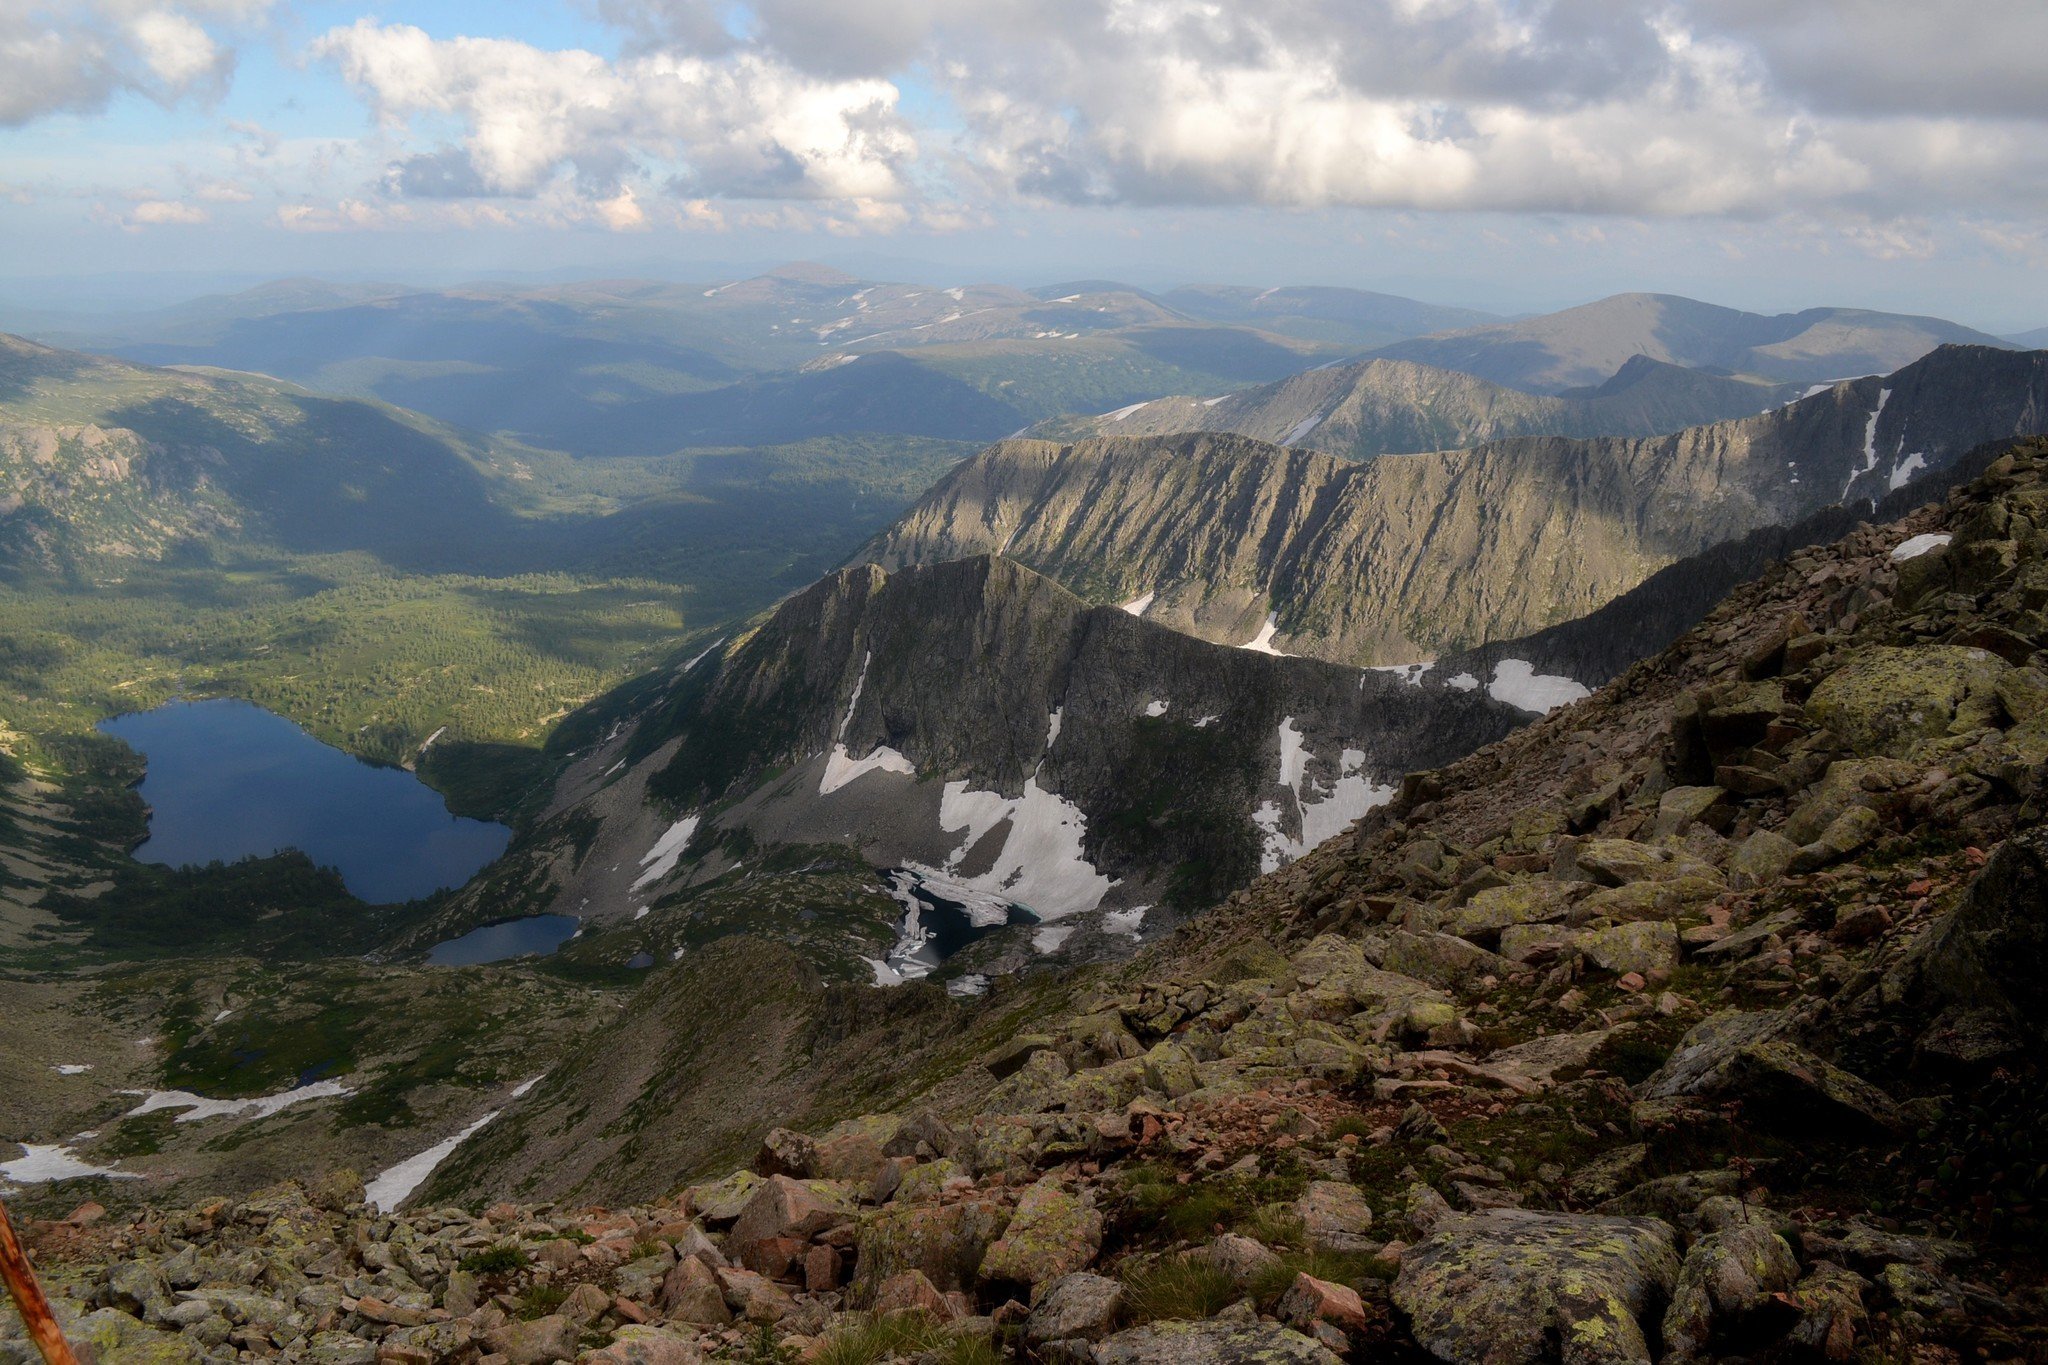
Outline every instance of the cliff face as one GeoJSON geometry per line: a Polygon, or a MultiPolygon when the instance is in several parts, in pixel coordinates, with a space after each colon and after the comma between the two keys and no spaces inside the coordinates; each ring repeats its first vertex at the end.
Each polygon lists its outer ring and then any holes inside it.
{"type": "Polygon", "coordinates": [[[998,444],[955,470],[867,551],[885,568],[1000,551],[1099,603],[1143,603],[1145,617],[1222,643],[1250,643],[1273,616],[1267,643],[1281,650],[1360,664],[1400,664],[1482,641],[1524,634],[1595,609],[1677,559],[1765,526],[1787,524],[1842,500],[1877,497],[1985,442],[2048,429],[2048,354],[1949,346],[1889,377],[1847,381],[1768,413],[1655,438],[1524,438],[1358,465],[1225,434],[998,444]]]}
{"type": "MultiPolygon", "coordinates": [[[[1158,927],[1300,854],[1392,795],[1401,774],[1470,752],[1528,718],[1481,692],[1415,689],[1392,675],[1214,645],[1080,598],[1012,560],[983,556],[888,574],[871,564],[841,571],[789,600],[752,634],[651,684],[565,777],[555,812],[510,860],[545,850],[549,904],[603,922],[649,908],[648,933],[732,875],[770,876],[780,850],[843,847],[879,870],[906,869],[998,925],[1010,904],[1068,932],[1039,942],[1040,949],[1158,927]]],[[[855,958],[888,956],[886,941],[851,954],[842,946],[819,957],[829,975],[866,974],[855,958]]]]}

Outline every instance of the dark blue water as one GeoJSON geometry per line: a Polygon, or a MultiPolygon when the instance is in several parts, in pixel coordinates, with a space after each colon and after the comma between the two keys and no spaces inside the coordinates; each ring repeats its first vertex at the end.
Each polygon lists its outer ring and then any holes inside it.
{"type": "Polygon", "coordinates": [[[429,952],[428,961],[431,965],[474,965],[537,955],[546,956],[573,936],[580,922],[576,917],[560,915],[537,915],[484,926],[437,945],[429,952]]]}
{"type": "Polygon", "coordinates": [[[298,849],[320,865],[336,868],[351,893],[372,904],[406,901],[461,884],[504,851],[511,835],[507,826],[450,815],[439,795],[403,769],[373,766],[316,740],[291,722],[252,704],[229,700],[178,702],[104,722],[100,728],[144,754],[148,767],[139,792],[152,809],[147,840],[133,854],[142,861],[172,866],[189,866],[298,849]]]}

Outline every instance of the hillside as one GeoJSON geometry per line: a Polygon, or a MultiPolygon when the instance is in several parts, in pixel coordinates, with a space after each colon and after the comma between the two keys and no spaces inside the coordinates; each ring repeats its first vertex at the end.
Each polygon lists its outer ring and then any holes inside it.
{"type": "Polygon", "coordinates": [[[1091,417],[1054,419],[1028,430],[1026,437],[1070,442],[1095,437],[1153,435],[1201,431],[1231,432],[1270,443],[1316,450],[1346,459],[1455,449],[1526,434],[1574,437],[1656,435],[1756,413],[1799,394],[1679,368],[1638,356],[1595,390],[1563,397],[1525,393],[1469,375],[1405,361],[1371,360],[1314,369],[1265,386],[1213,398],[1169,397],[1091,417]]]}
{"type": "Polygon", "coordinates": [[[1839,308],[1818,308],[1768,317],[1670,295],[1623,294],[1555,313],[1395,343],[1377,351],[1378,357],[1409,360],[1470,373],[1510,387],[1548,394],[1601,383],[1638,354],[1670,364],[1756,378],[1769,383],[1824,383],[1846,377],[1895,372],[1943,344],[2005,346],[2000,339],[1939,319],[1839,308]]]}
{"type": "Polygon", "coordinates": [[[1214,322],[1251,324],[1274,333],[1353,347],[1373,347],[1405,338],[1488,324],[1496,319],[1478,311],[1424,303],[1398,296],[1345,288],[1303,286],[1264,288],[1188,285],[1164,293],[1161,302],[1185,314],[1214,322]]]}
{"type": "Polygon", "coordinates": [[[1086,1361],[1433,1359],[1452,1365],[1715,1359],[2036,1359],[2048,1342],[2042,1262],[2040,900],[2048,869],[2039,814],[2048,706],[2040,599],[2048,449],[2033,442],[1936,507],[1790,557],[1601,693],[1432,774],[1418,774],[1367,821],[1118,967],[1000,977],[978,1001],[915,985],[899,991],[824,990],[780,944],[742,937],[658,972],[604,1038],[497,1105],[420,1189],[377,1183],[400,1215],[370,1214],[360,1181],[341,1172],[175,1217],[40,1224],[32,1234],[78,1338],[191,1361],[235,1316],[271,1323],[282,1359],[461,1348],[623,1362],[781,1350],[868,1359],[895,1351],[988,1361],[1019,1351],[1086,1361]]]}
{"type": "Polygon", "coordinates": [[[643,952],[665,961],[730,931],[714,907],[748,896],[765,906],[836,848],[896,878],[894,907],[871,878],[871,899],[845,907],[856,927],[827,916],[786,927],[822,973],[840,979],[907,973],[1003,971],[1069,942],[1073,951],[1156,930],[1313,846],[1391,795],[1401,774],[1464,753],[1520,724],[1526,714],[1482,694],[1416,690],[1389,676],[1215,646],[1108,607],[1091,608],[1061,587],[1004,558],[981,557],[887,574],[870,566],[841,571],[793,597],[741,641],[637,682],[576,720],[571,736],[595,738],[564,774],[547,817],[484,882],[457,898],[434,932],[518,906],[582,914],[587,929],[572,953],[618,962],[643,952]],[[977,932],[1014,924],[964,957],[918,952],[917,923],[895,924],[912,899],[928,902],[926,921],[967,913],[977,932]]]}
{"type": "Polygon", "coordinates": [[[999,444],[953,470],[863,554],[886,567],[1001,551],[1099,603],[1140,605],[1147,618],[1224,643],[1257,645],[1358,664],[1401,665],[1490,639],[1510,638],[1590,612],[1680,557],[1765,526],[1787,524],[1844,499],[1875,498],[1987,441],[2048,429],[2048,354],[1948,346],[1888,377],[1848,381],[1760,415],[1654,438],[1519,438],[1452,452],[1380,458],[1362,465],[1222,434],[999,444]]]}

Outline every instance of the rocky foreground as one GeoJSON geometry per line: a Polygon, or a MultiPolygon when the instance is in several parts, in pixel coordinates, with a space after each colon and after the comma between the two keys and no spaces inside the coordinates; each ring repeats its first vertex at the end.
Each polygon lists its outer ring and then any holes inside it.
{"type": "MultiPolygon", "coordinates": [[[[2048,446],[2010,452],[1944,505],[1796,556],[1600,694],[1443,771],[1411,777],[1397,803],[1158,946],[1075,1012],[987,1053],[978,1083],[812,1135],[769,1130],[754,1166],[635,1209],[366,1209],[353,1176],[118,1224],[89,1208],[32,1234],[74,1333],[104,1364],[289,1359],[330,1365],[751,1360],[1057,1361],[1072,1365],[1435,1359],[1459,1365],[1707,1360],[2048,1360],[2047,1093],[2038,1059],[2048,1012],[2048,446]]],[[[0,1328],[0,1361],[29,1360],[29,1346],[0,1328]]]]}

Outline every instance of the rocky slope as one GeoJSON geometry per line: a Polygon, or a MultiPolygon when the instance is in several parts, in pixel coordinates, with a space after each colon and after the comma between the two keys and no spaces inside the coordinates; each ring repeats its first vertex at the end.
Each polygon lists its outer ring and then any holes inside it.
{"type": "Polygon", "coordinates": [[[106,1365],[264,1356],[329,1361],[753,1359],[1146,1362],[1436,1359],[1451,1365],[1725,1360],[2034,1360],[2048,1347],[2041,1136],[2048,788],[2048,443],[2003,456],[1945,503],[1791,556],[1599,694],[1405,787],[1394,804],[1119,968],[1003,979],[982,1002],[947,1001],[936,989],[822,994],[765,972],[776,951],[735,939],[721,962],[679,964],[649,991],[675,1027],[702,1031],[715,1123],[753,1136],[752,1170],[616,1168],[603,1181],[625,1207],[587,1212],[483,1202],[519,1182],[560,1188],[584,1151],[557,1142],[545,1166],[524,1168],[493,1133],[545,1134],[596,1109],[643,1146],[699,1120],[691,1076],[663,1075],[650,1030],[568,1064],[504,1114],[409,1215],[370,1212],[349,1177],[111,1226],[89,1207],[32,1233],[73,1327],[106,1365]],[[625,1067],[653,1073],[637,1098],[603,1088],[625,1067]],[[750,1010],[717,1019],[717,978],[750,1010]],[[425,1202],[463,1189],[471,1211],[425,1202]]]}
{"type": "Polygon", "coordinates": [[[999,444],[955,469],[865,553],[886,567],[1001,551],[1097,602],[1142,604],[1146,617],[1209,639],[1371,665],[1407,664],[1459,647],[1523,634],[1594,610],[1675,560],[1765,526],[1787,524],[1837,502],[1878,497],[1988,441],[2048,429],[2048,354],[1949,346],[1887,377],[1846,381],[1765,414],[1655,438],[1518,438],[1459,451],[1377,459],[1361,466],[1223,434],[999,444]]]}
{"type": "Polygon", "coordinates": [[[1840,308],[1819,308],[1768,317],[1672,295],[1622,294],[1561,312],[1393,343],[1375,354],[1458,370],[1535,393],[1555,393],[1601,383],[1634,356],[1775,382],[1822,383],[1848,376],[1896,371],[1944,344],[2003,346],[2001,339],[1940,319],[1840,308]]]}
{"type": "MultiPolygon", "coordinates": [[[[1007,558],[984,556],[888,574],[870,565],[844,570],[788,600],[753,633],[637,685],[581,722],[598,736],[563,778],[547,821],[512,850],[510,870],[469,893],[452,913],[503,907],[514,877],[527,904],[629,925],[610,951],[670,957],[708,942],[703,897],[788,870],[797,850],[806,876],[825,847],[847,848],[888,872],[902,906],[951,920],[964,913],[975,933],[1015,925],[972,959],[982,972],[1015,967],[1036,948],[1137,932],[1212,901],[1336,832],[1391,793],[1403,772],[1440,763],[1503,734],[1529,714],[1480,693],[1417,690],[1389,675],[1213,645],[1080,598],[1007,558]]],[[[953,949],[946,930],[912,920],[896,941],[871,915],[854,935],[823,943],[829,921],[801,931],[830,975],[921,973],[953,949]]]]}
{"type": "Polygon", "coordinates": [[[1596,388],[1566,396],[1530,394],[1467,374],[1408,361],[1379,359],[1322,367],[1267,385],[1218,398],[1170,397],[1092,417],[1061,418],[1032,427],[1026,436],[1068,442],[1097,437],[1151,435],[1206,431],[1232,432],[1279,445],[1296,446],[1358,461],[1382,454],[1440,451],[1516,436],[1647,436],[1754,414],[1800,392],[1702,373],[1637,356],[1596,388]]]}

